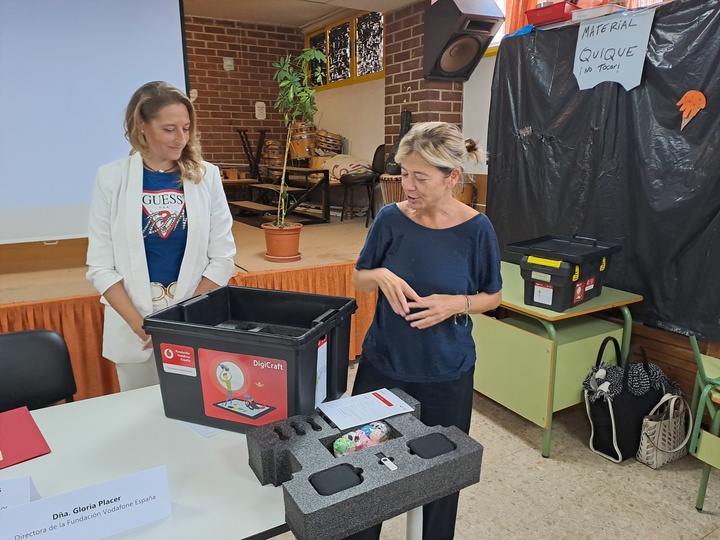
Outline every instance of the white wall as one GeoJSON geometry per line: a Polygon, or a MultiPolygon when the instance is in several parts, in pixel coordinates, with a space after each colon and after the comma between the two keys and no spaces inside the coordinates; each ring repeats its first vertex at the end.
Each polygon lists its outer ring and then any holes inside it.
{"type": "Polygon", "coordinates": [[[385,79],[380,79],[359,84],[349,85],[334,89],[317,91],[316,96],[318,111],[315,117],[316,128],[342,135],[345,139],[344,153],[371,161],[375,150],[378,145],[384,143],[384,119],[385,79]]]}
{"type": "MultiPolygon", "coordinates": [[[[318,110],[315,119],[318,128],[342,135],[346,138],[344,153],[371,160],[376,146],[384,142],[384,98],[385,80],[381,79],[360,84],[350,85],[334,89],[318,91],[316,95],[318,110]]],[[[464,86],[463,132],[466,137],[474,138],[482,149],[487,148],[487,140],[491,85],[496,56],[492,55],[482,59],[464,86]]],[[[477,164],[469,163],[465,166],[467,172],[487,173],[486,162],[477,164]]]]}
{"type": "MultiPolygon", "coordinates": [[[[494,55],[482,59],[473,72],[469,80],[464,84],[463,105],[463,133],[466,137],[475,139],[481,149],[485,150],[487,146],[488,123],[492,80],[496,56],[494,55]]],[[[487,167],[486,162],[476,163],[466,163],[465,168],[466,172],[487,173],[487,167]]]]}

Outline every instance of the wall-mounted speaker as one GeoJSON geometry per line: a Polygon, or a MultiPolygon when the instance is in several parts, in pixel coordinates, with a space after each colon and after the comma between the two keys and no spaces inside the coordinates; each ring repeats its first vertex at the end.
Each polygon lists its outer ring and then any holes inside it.
{"type": "Polygon", "coordinates": [[[424,20],[424,54],[423,65],[425,78],[430,79],[459,81],[467,81],[487,49],[490,43],[502,25],[505,18],[503,13],[493,0],[438,0],[425,11],[424,20]]]}

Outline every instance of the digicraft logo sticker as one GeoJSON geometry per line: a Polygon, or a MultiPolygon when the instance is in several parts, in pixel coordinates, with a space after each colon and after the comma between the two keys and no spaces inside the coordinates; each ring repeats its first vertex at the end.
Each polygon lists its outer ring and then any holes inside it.
{"type": "Polygon", "coordinates": [[[287,402],[287,362],[283,360],[204,349],[198,349],[198,361],[201,374],[201,381],[204,409],[206,416],[252,425],[261,425],[288,417],[287,402]]]}

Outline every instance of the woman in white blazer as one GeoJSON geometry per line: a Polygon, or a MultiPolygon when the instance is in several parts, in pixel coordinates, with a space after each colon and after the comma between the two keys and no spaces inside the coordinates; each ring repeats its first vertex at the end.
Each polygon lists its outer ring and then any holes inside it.
{"type": "Polygon", "coordinates": [[[116,363],[121,391],[158,383],[151,339],[143,329],[143,319],[156,310],[227,284],[234,271],[235,245],[231,230],[233,221],[225,196],[218,167],[202,161],[193,105],[181,91],[164,82],[151,82],[140,87],[131,98],[125,117],[125,136],[133,147],[129,157],[104,165],[98,169],[90,212],[87,277],[100,293],[105,307],[103,356],[116,363]]]}

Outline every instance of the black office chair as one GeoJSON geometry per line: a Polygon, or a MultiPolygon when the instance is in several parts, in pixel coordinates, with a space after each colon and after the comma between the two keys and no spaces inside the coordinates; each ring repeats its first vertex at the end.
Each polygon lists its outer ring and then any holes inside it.
{"type": "Polygon", "coordinates": [[[385,160],[384,151],[385,145],[383,144],[377,147],[374,154],[371,171],[352,172],[342,175],[339,180],[344,189],[343,196],[343,204],[341,216],[341,222],[343,220],[348,208],[348,198],[350,202],[349,208],[352,216],[353,208],[353,188],[357,186],[366,186],[369,203],[366,215],[366,221],[365,226],[368,227],[370,216],[374,219],[375,215],[374,195],[376,186],[379,182],[380,177],[384,172],[385,160]]]}
{"type": "Polygon", "coordinates": [[[77,390],[69,353],[64,338],[56,332],[49,330],[28,330],[0,334],[0,412],[24,406],[31,410],[45,407],[63,400],[71,402],[77,390]]]}

